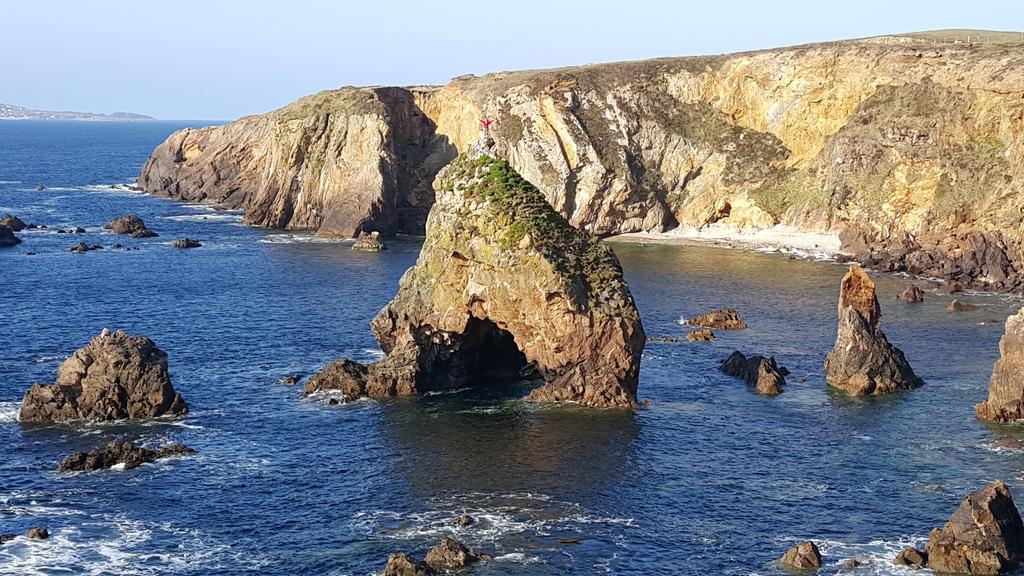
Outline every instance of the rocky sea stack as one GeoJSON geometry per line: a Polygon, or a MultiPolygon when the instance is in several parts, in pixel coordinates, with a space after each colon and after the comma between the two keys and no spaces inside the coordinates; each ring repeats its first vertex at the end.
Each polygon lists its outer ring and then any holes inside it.
{"type": "Polygon", "coordinates": [[[890,344],[879,326],[881,313],[873,281],[860,267],[852,266],[842,280],[838,310],[839,321],[836,344],[825,360],[826,379],[829,384],[853,395],[877,395],[919,387],[923,382],[913,372],[902,351],[890,344]]]}
{"type": "Polygon", "coordinates": [[[999,343],[1000,357],[994,366],[989,385],[989,394],[987,400],[976,405],[976,413],[978,418],[989,421],[1010,422],[1024,418],[1024,307],[1017,314],[1009,316],[1006,321],[1004,334],[999,343]]]}
{"type": "Polygon", "coordinates": [[[307,383],[307,389],[344,388],[346,395],[394,396],[520,380],[520,373],[531,363],[536,365],[545,383],[531,392],[527,400],[547,402],[573,402],[590,406],[635,406],[640,357],[646,340],[639,315],[614,253],[593,235],[575,228],[550,207],[538,190],[500,160],[481,152],[460,156],[438,175],[435,185],[437,200],[428,217],[427,236],[416,264],[403,275],[397,296],[372,320],[372,330],[387,357],[366,367],[343,359],[307,383]],[[337,386],[327,382],[327,374],[338,374],[337,386]]]}
{"type": "Polygon", "coordinates": [[[113,332],[104,329],[100,334],[62,363],[58,369],[56,383],[47,385],[35,383],[26,393],[21,404],[20,421],[27,423],[40,423],[61,421],[139,419],[163,416],[179,416],[187,413],[188,408],[184,400],[173,388],[168,370],[167,354],[157,348],[151,339],[139,336],[130,336],[121,331],[113,332]]]}
{"type": "Polygon", "coordinates": [[[927,562],[929,568],[938,573],[975,574],[999,574],[1013,569],[1024,560],[1024,525],[1007,486],[1001,481],[995,481],[984,488],[966,496],[943,528],[931,531],[927,547],[927,562]]]}

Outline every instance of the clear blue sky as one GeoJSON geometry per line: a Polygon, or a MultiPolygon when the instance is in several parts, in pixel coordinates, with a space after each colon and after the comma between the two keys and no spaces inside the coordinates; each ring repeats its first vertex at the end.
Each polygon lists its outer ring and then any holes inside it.
{"type": "Polygon", "coordinates": [[[362,0],[350,3],[307,0],[270,2],[259,0],[177,0],[170,2],[103,0],[9,0],[0,5],[0,51],[3,55],[0,86],[0,102],[35,108],[99,112],[132,111],[167,119],[229,119],[273,109],[311,92],[346,85],[443,83],[460,74],[679,55],[709,54],[897,32],[943,28],[1024,29],[1024,3],[1019,0],[857,0],[706,0],[699,2],[644,0],[571,2],[555,0],[449,1],[362,0]]]}

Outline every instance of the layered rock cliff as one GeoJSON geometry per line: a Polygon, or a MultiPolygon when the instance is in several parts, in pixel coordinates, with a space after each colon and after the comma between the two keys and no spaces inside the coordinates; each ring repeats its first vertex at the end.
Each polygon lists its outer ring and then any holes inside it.
{"type": "Polygon", "coordinates": [[[844,234],[846,252],[884,268],[936,275],[979,287],[1006,290],[1021,288],[1024,199],[1024,48],[1018,45],[939,45],[905,37],[885,37],[718,56],[682,58],[460,77],[441,88],[344,89],[307,98],[281,110],[219,127],[179,132],[158,148],[138,180],[147,191],[248,209],[250,223],[347,235],[366,229],[422,231],[423,207],[431,202],[430,178],[456,150],[464,152],[478,138],[480,117],[494,118],[495,151],[542,191],[550,203],[573,224],[603,235],[718,223],[745,231],[780,225],[844,234]]]}
{"type": "Polygon", "coordinates": [[[1024,307],[1017,313],[1008,317],[1005,323],[1005,331],[999,342],[1000,357],[994,366],[990,381],[988,398],[976,406],[976,414],[980,419],[999,422],[1012,422],[1024,418],[1024,307]]]}
{"type": "Polygon", "coordinates": [[[365,367],[344,359],[332,365],[306,383],[306,393],[336,388],[348,396],[397,396],[520,380],[533,364],[544,382],[527,399],[544,402],[573,402],[590,406],[635,406],[641,353],[646,339],[637,310],[615,255],[592,234],[573,228],[547,204],[541,193],[512,170],[506,162],[480,152],[457,158],[436,178],[437,200],[427,220],[427,235],[416,264],[403,275],[397,296],[373,319],[372,330],[386,356],[380,361],[365,367]]]}

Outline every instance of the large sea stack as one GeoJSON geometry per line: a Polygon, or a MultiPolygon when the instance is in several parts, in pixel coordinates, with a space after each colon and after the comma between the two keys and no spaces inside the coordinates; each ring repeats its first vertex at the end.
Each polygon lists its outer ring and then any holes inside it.
{"type": "Polygon", "coordinates": [[[146,419],[161,416],[181,416],[189,410],[181,395],[175,392],[168,371],[167,354],[156,347],[153,341],[145,337],[128,335],[122,331],[112,332],[105,329],[100,334],[62,363],[58,368],[56,382],[52,384],[34,384],[26,393],[21,404],[20,421],[28,423],[86,420],[146,419]]]}
{"type": "Polygon", "coordinates": [[[853,395],[877,395],[918,387],[923,383],[914,373],[901,350],[890,344],[879,326],[881,314],[873,281],[860,267],[852,266],[842,280],[838,308],[838,333],[834,348],[828,355],[825,362],[826,381],[831,385],[853,395]]]}
{"type": "Polygon", "coordinates": [[[999,574],[1014,569],[1024,558],[1024,525],[1007,486],[1001,481],[995,481],[984,488],[966,496],[942,529],[935,529],[931,532],[927,546],[927,566],[936,573],[977,574],[999,574]]]}
{"type": "Polygon", "coordinates": [[[1000,357],[994,366],[989,385],[989,394],[987,400],[976,405],[976,413],[978,418],[989,421],[1010,422],[1024,418],[1024,307],[1017,314],[1009,316],[1006,321],[1004,334],[999,343],[1000,357]]]}
{"type": "Polygon", "coordinates": [[[547,402],[573,402],[590,406],[635,406],[640,359],[645,336],[637,310],[614,253],[593,235],[575,228],[550,207],[541,193],[503,161],[479,151],[459,157],[438,175],[435,185],[438,197],[427,221],[427,236],[416,264],[403,275],[397,296],[372,320],[372,330],[387,357],[365,368],[343,359],[307,384],[307,391],[338,387],[348,395],[396,396],[520,379],[520,373],[533,362],[545,382],[529,394],[528,400],[547,402]]]}

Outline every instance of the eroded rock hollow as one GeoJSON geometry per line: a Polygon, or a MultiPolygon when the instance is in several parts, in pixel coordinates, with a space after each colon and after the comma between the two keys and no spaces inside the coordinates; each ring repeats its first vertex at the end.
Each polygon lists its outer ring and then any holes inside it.
{"type": "Polygon", "coordinates": [[[385,359],[365,367],[345,359],[331,365],[308,382],[306,392],[335,388],[350,396],[394,396],[516,380],[534,364],[544,383],[529,394],[529,401],[574,402],[590,406],[635,406],[641,352],[646,340],[639,315],[617,260],[611,250],[591,234],[574,228],[551,207],[537,189],[522,178],[505,162],[478,151],[457,158],[439,174],[434,186],[438,196],[427,220],[427,236],[416,264],[403,275],[397,296],[371,321],[373,333],[386,354],[385,359]]]}

